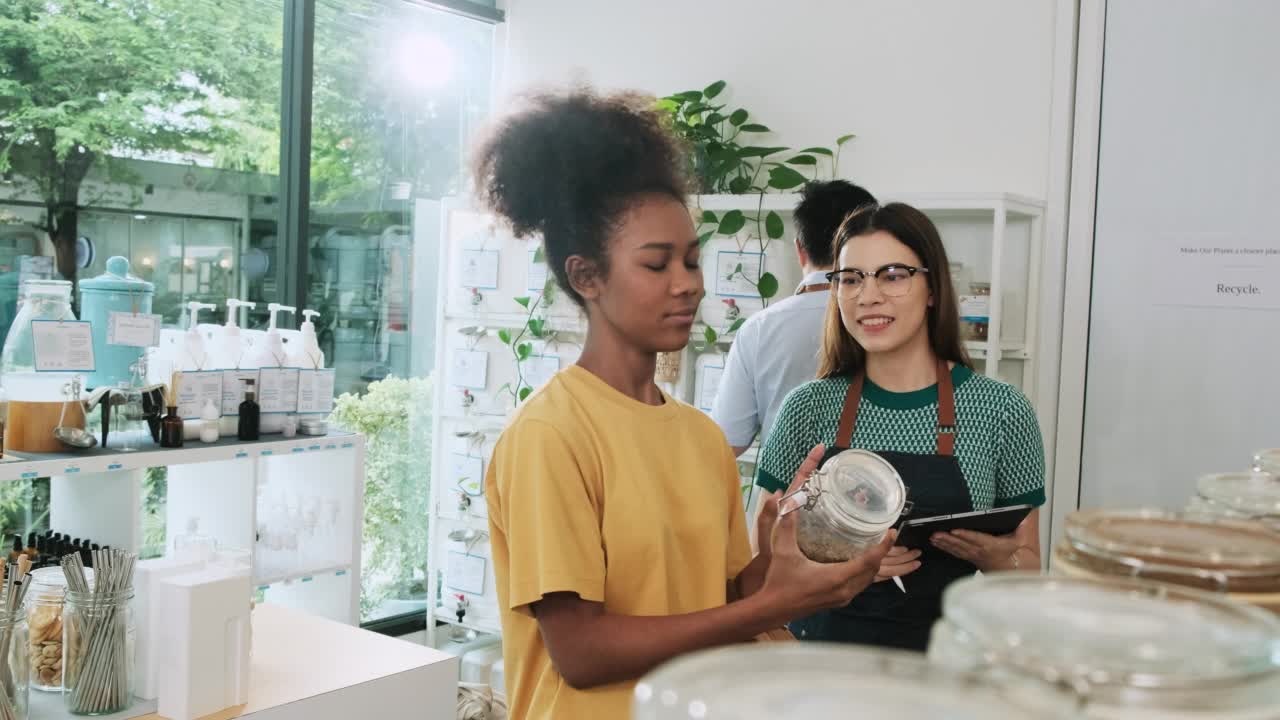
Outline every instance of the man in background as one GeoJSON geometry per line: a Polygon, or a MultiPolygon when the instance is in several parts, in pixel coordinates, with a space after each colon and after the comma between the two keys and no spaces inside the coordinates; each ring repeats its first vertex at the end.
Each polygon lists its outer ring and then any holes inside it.
{"type": "Polygon", "coordinates": [[[877,202],[867,190],[843,180],[808,183],[794,212],[797,236],[794,243],[804,278],[793,296],[779,301],[747,320],[734,336],[711,415],[725,433],[736,455],[741,455],[759,435],[762,441],[768,436],[783,400],[792,389],[815,378],[819,349],[830,292],[826,274],[834,268],[833,237],[846,216],[859,207],[877,202]]]}

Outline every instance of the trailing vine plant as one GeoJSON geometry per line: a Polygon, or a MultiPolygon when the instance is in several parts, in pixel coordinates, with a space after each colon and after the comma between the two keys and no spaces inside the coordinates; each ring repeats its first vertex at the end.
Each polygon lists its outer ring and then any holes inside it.
{"type": "MultiPolygon", "coordinates": [[[[507,383],[498,392],[508,392],[516,405],[527,399],[533,392],[533,387],[527,382],[524,372],[524,364],[533,354],[533,340],[549,341],[554,339],[556,333],[549,328],[545,315],[538,317],[538,311],[545,308],[553,303],[556,289],[555,277],[549,274],[541,292],[535,297],[518,297],[513,300],[525,310],[524,324],[514,331],[506,329],[498,330],[498,338],[511,352],[514,360],[517,376],[515,384],[507,383]]],[[[543,251],[540,247],[535,252],[534,263],[544,262],[543,251]]]]}
{"type": "MultiPolygon", "coordinates": [[[[764,195],[771,191],[782,192],[794,190],[809,181],[818,179],[825,164],[833,178],[838,175],[842,147],[856,136],[850,134],[837,138],[834,150],[824,147],[810,147],[797,151],[785,146],[766,146],[746,144],[749,137],[773,132],[768,126],[753,121],[750,112],[743,108],[729,109],[726,103],[715,103],[727,87],[722,79],[703,89],[680,92],[657,100],[658,107],[669,115],[673,130],[690,145],[690,171],[696,180],[698,194],[757,194],[757,209],[752,213],[736,209],[720,214],[704,209],[695,217],[700,245],[704,246],[715,236],[732,237],[743,254],[753,242],[762,258],[772,241],[781,239],[785,232],[782,218],[776,211],[763,211],[764,195]],[[754,227],[744,236],[740,233],[750,225],[754,227]],[[805,169],[812,171],[812,177],[803,174],[805,169]]],[[[764,305],[777,294],[780,286],[776,276],[760,267],[753,278],[740,262],[725,280],[740,279],[751,285],[764,305]]],[[[708,326],[703,334],[708,346],[715,345],[721,333],[708,326]]],[[[723,330],[725,334],[733,334],[744,321],[739,317],[723,330]]]]}

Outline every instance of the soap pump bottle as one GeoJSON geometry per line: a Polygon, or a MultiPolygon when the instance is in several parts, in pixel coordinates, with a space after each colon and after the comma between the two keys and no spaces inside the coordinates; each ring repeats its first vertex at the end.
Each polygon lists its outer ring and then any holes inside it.
{"type": "Polygon", "coordinates": [[[240,369],[244,353],[244,347],[243,340],[237,320],[239,308],[246,307],[251,309],[256,307],[256,303],[231,298],[226,300],[225,304],[227,309],[225,323],[219,331],[217,345],[214,355],[214,368],[222,370],[240,369]]]}
{"type": "Polygon", "coordinates": [[[187,303],[188,315],[188,322],[182,350],[179,355],[177,370],[186,371],[197,371],[206,369],[209,364],[209,357],[205,347],[204,341],[198,329],[198,312],[203,309],[216,309],[216,305],[192,301],[187,303]]]}
{"type": "Polygon", "coordinates": [[[302,313],[304,320],[300,327],[300,341],[297,348],[291,348],[288,354],[288,366],[308,370],[324,369],[325,363],[324,353],[319,347],[315,325],[311,318],[321,315],[316,311],[309,309],[304,309],[302,313]]]}
{"type": "Polygon", "coordinates": [[[212,443],[217,442],[220,438],[220,412],[212,399],[207,399],[201,413],[200,438],[201,442],[206,443],[212,443]]]}
{"type": "MultiPolygon", "coordinates": [[[[285,368],[289,366],[282,335],[277,328],[277,319],[279,311],[295,312],[295,308],[271,302],[268,306],[269,314],[269,323],[268,328],[257,351],[252,354],[251,368],[264,369],[285,368]]],[[[284,428],[284,413],[272,412],[261,417],[257,424],[258,432],[265,434],[281,433],[284,428]]]]}
{"type": "Polygon", "coordinates": [[[238,407],[238,427],[237,438],[242,441],[253,441],[259,439],[259,422],[260,408],[255,399],[255,381],[251,379],[244,379],[244,399],[238,407]]]}

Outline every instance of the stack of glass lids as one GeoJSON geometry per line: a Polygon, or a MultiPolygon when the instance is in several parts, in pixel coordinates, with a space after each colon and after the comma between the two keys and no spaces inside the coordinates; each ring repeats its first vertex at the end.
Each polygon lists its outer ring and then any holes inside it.
{"type": "Polygon", "coordinates": [[[938,664],[955,669],[987,672],[993,677],[1034,677],[1053,687],[1070,688],[1082,701],[1088,718],[1175,718],[1260,720],[1280,716],[1280,618],[1217,594],[1137,580],[1065,578],[1009,573],[975,577],[954,583],[944,594],[944,616],[934,629],[928,656],[938,664]]]}
{"type": "Polygon", "coordinates": [[[1069,575],[1087,577],[1137,577],[1199,589],[1227,593],[1243,601],[1280,611],[1280,534],[1258,523],[1234,521],[1197,515],[1145,510],[1133,511],[1094,510],[1076,512],[1067,517],[1064,540],[1055,551],[1054,571],[1069,575]]]}
{"type": "Polygon", "coordinates": [[[1074,696],[1027,678],[998,684],[974,673],[956,673],[931,665],[921,654],[814,643],[779,642],[710,650],[673,661],[645,677],[636,687],[633,720],[825,720],[829,718],[961,720],[1064,720],[1077,717],[1074,696]]]}

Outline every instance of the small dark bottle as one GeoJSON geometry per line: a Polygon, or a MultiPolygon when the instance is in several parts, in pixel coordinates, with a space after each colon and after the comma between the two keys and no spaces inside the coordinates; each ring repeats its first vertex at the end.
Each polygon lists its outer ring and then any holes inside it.
{"type": "Polygon", "coordinates": [[[183,448],[184,430],[184,422],[177,414],[177,407],[172,405],[167,407],[167,415],[161,420],[160,439],[159,445],[164,448],[183,448]]]}
{"type": "Polygon", "coordinates": [[[21,557],[24,553],[24,546],[21,535],[14,535],[12,550],[9,556],[9,563],[16,563],[19,557],[21,557]]]}
{"type": "Polygon", "coordinates": [[[244,379],[244,399],[238,407],[238,439],[242,441],[253,441],[259,439],[260,429],[260,408],[255,399],[255,381],[251,379],[244,379]]]}

